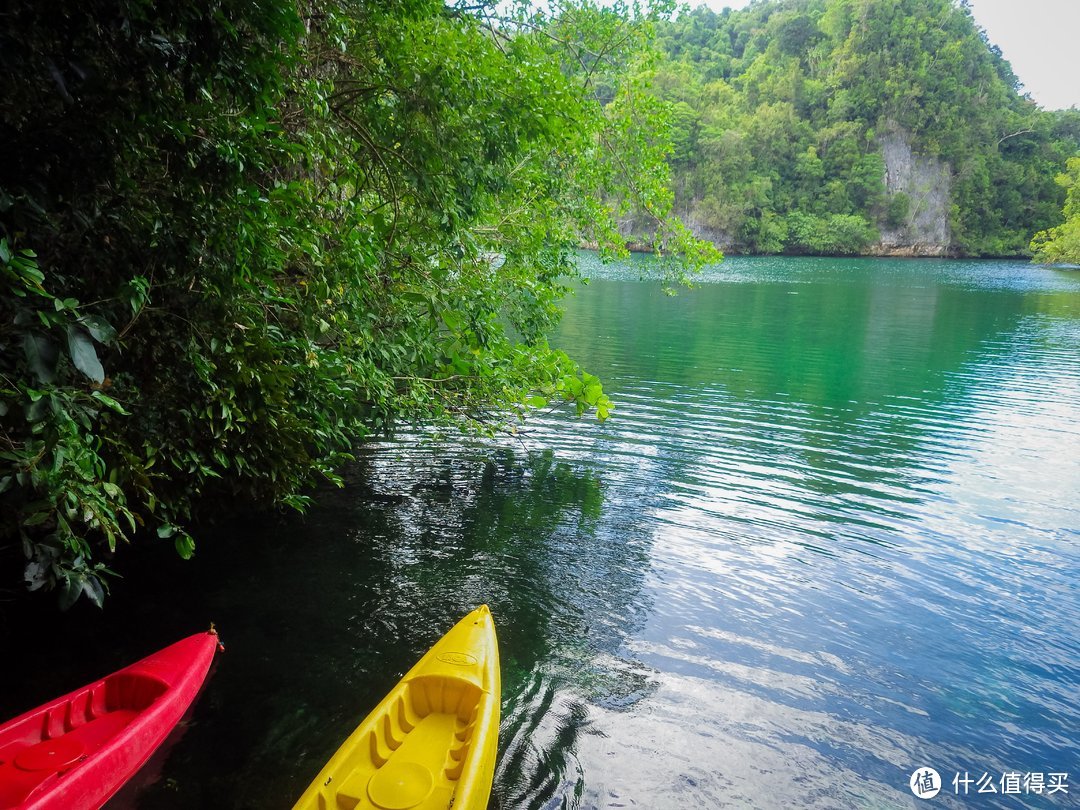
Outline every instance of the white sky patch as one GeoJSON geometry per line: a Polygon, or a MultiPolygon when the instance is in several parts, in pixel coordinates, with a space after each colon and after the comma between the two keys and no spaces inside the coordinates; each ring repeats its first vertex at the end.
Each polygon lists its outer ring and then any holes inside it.
{"type": "Polygon", "coordinates": [[[1076,59],[1076,42],[1080,26],[1080,0],[971,0],[971,8],[976,21],[986,30],[989,40],[1000,48],[1027,91],[1040,106],[1049,109],[1062,109],[1080,105],[1080,71],[1076,59]]]}

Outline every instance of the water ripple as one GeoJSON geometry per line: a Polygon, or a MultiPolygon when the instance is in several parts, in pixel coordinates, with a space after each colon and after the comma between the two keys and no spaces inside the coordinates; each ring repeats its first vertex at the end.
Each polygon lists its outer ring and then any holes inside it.
{"type": "MultiPolygon", "coordinates": [[[[648,592],[654,605],[643,628],[627,635],[617,654],[653,670],[658,688],[630,709],[589,708],[595,733],[576,742],[582,807],[906,806],[906,776],[919,764],[936,764],[939,770],[1067,770],[1078,754],[1080,645],[1072,631],[1080,621],[1075,579],[1080,563],[1080,286],[1071,278],[1007,264],[881,265],[828,264],[780,266],[734,263],[691,303],[664,301],[647,284],[597,281],[569,315],[564,341],[607,381],[618,405],[617,417],[602,427],[553,415],[530,422],[526,441],[604,470],[609,514],[633,510],[650,538],[648,592]],[[730,328],[751,296],[774,314],[811,324],[806,328],[730,328]],[[850,322],[837,332],[795,302],[866,318],[873,341],[859,345],[850,322]],[[883,286],[893,296],[910,289],[948,320],[916,308],[897,318],[878,295],[883,286]],[[604,340],[585,341],[588,326],[604,323],[604,340]],[[1031,312],[1033,297],[1056,314],[1031,312]]],[[[1038,807],[1046,796],[1019,800],[1038,807]]]]}

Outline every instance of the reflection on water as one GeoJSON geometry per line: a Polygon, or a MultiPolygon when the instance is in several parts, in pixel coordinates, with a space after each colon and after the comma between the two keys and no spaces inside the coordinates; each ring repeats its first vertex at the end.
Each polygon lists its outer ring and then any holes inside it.
{"type": "MultiPolygon", "coordinates": [[[[673,300],[651,285],[627,281],[628,267],[595,282],[574,301],[561,338],[604,378],[620,406],[619,419],[601,428],[553,421],[534,426],[536,442],[568,454],[589,446],[590,456],[622,477],[664,480],[660,504],[643,516],[653,532],[648,589],[654,608],[620,653],[655,673],[656,689],[629,711],[592,710],[592,731],[575,752],[584,776],[583,806],[906,806],[908,774],[921,764],[933,765],[949,779],[957,771],[1066,771],[1077,761],[1080,602],[1074,584],[1080,568],[1080,282],[1064,274],[1000,263],[733,260],[709,284],[673,300]]],[[[1009,799],[1031,805],[1069,803],[1059,794],[1009,799]]]]}
{"type": "Polygon", "coordinates": [[[342,491],[326,492],[306,520],[268,518],[225,527],[204,541],[193,565],[150,551],[131,561],[104,615],[81,609],[48,633],[10,619],[4,633],[34,663],[32,681],[6,670],[0,694],[9,715],[215,620],[230,644],[181,739],[115,807],[287,807],[360,718],[445,628],[481,601],[492,605],[503,657],[503,724],[493,806],[511,808],[911,807],[908,777],[916,766],[932,765],[947,778],[941,806],[964,806],[951,792],[953,772],[1072,772],[1070,794],[1009,796],[1009,806],[1067,806],[1079,795],[1080,547],[1080,277],[1011,263],[733,259],[674,299],[638,277],[635,263],[603,271],[571,301],[557,340],[603,378],[619,409],[604,425],[555,412],[536,418],[513,440],[440,444],[418,433],[365,450],[342,491]]]}

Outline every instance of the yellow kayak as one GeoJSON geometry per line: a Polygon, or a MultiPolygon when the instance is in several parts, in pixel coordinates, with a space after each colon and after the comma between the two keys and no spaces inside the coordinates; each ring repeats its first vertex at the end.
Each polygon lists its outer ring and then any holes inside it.
{"type": "Polygon", "coordinates": [[[295,805],[294,810],[449,810],[483,810],[487,807],[496,761],[501,693],[499,657],[493,619],[486,604],[465,616],[429,650],[344,742],[295,805]]]}

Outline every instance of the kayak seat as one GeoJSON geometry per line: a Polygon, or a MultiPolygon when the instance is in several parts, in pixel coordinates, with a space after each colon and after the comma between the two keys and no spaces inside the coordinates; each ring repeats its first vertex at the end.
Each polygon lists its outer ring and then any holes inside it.
{"type": "Polygon", "coordinates": [[[125,701],[114,699],[111,707],[107,696],[108,688],[102,684],[97,684],[75,694],[64,705],[54,707],[44,712],[41,717],[40,739],[46,740],[65,735],[84,724],[92,721],[120,708],[137,711],[139,707],[132,705],[125,705],[125,701]]]}
{"type": "Polygon", "coordinates": [[[387,810],[413,808],[425,810],[446,807],[462,774],[476,722],[482,691],[468,680],[442,675],[424,675],[410,679],[374,721],[367,736],[366,755],[372,769],[358,768],[334,788],[334,803],[339,810],[373,806],[387,810]]]}
{"type": "Polygon", "coordinates": [[[407,690],[414,712],[421,718],[433,713],[441,713],[454,715],[464,724],[473,718],[482,694],[481,690],[468,680],[436,675],[418,677],[409,681],[407,690]]]}
{"type": "Polygon", "coordinates": [[[45,808],[99,808],[136,772],[179,720],[206,674],[218,644],[215,634],[195,634],[109,676],[78,688],[0,725],[0,808],[31,806],[45,808]]]}
{"type": "Polygon", "coordinates": [[[96,751],[112,739],[122,730],[138,717],[139,712],[127,709],[117,709],[88,722],[69,732],[65,737],[80,742],[88,752],[96,751]]]}
{"type": "Polygon", "coordinates": [[[131,670],[108,677],[105,681],[105,703],[108,711],[123,710],[143,711],[168,690],[168,684],[149,674],[131,670]]]}
{"type": "Polygon", "coordinates": [[[479,810],[487,806],[497,747],[500,684],[497,649],[489,610],[484,605],[464,618],[414,666],[365,718],[328,761],[293,810],[479,810]]]}
{"type": "Polygon", "coordinates": [[[401,729],[394,715],[401,713],[390,706],[368,735],[368,758],[372,768],[356,768],[335,790],[336,807],[340,810],[372,806],[386,810],[397,810],[407,808],[446,808],[454,787],[444,765],[458,726],[462,723],[454,713],[433,712],[416,719],[416,725],[408,732],[401,729]],[[365,797],[372,805],[363,804],[365,797]]]}
{"type": "Polygon", "coordinates": [[[84,713],[79,712],[86,706],[74,699],[65,706],[58,706],[44,714],[36,741],[9,746],[0,759],[0,807],[9,807],[21,804],[45,785],[104,746],[135,719],[139,713],[131,710],[119,709],[87,721],[84,713]],[[65,716],[83,720],[80,725],[64,733],[65,716]]]}

